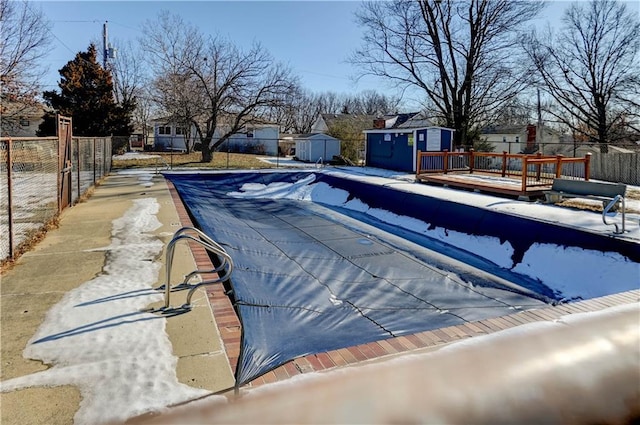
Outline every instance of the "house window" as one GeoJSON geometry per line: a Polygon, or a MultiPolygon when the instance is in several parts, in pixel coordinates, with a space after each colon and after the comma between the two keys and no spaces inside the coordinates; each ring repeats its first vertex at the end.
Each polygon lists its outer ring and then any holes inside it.
{"type": "Polygon", "coordinates": [[[518,143],[520,143],[520,137],[518,136],[515,137],[515,142],[518,143]]]}
{"type": "Polygon", "coordinates": [[[505,143],[507,142],[506,136],[503,136],[502,142],[505,143]]]}
{"type": "Polygon", "coordinates": [[[246,134],[247,138],[253,138],[254,136],[254,130],[252,129],[248,129],[246,134]]]}
{"type": "Polygon", "coordinates": [[[182,135],[186,134],[185,128],[183,127],[176,127],[176,135],[182,135]]]}
{"type": "Polygon", "coordinates": [[[158,129],[158,134],[163,135],[170,135],[171,133],[171,127],[169,126],[159,126],[158,129]]]}
{"type": "Polygon", "coordinates": [[[30,123],[28,119],[24,117],[20,117],[19,123],[20,121],[20,126],[25,127],[29,127],[30,123]]]}

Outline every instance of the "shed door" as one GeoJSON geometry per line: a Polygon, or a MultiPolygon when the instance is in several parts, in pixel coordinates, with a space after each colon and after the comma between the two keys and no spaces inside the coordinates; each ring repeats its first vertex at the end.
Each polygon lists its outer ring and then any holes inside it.
{"type": "Polygon", "coordinates": [[[58,166],[59,174],[59,197],[58,208],[60,212],[65,208],[70,205],[72,194],[71,186],[72,182],[72,166],[71,155],[72,151],[71,147],[72,133],[72,129],[71,118],[65,117],[58,115],[58,138],[59,162],[58,166]]]}
{"type": "Polygon", "coordinates": [[[394,170],[412,172],[414,167],[414,162],[413,158],[414,146],[415,141],[412,134],[400,134],[393,138],[393,152],[389,168],[394,170]]]}

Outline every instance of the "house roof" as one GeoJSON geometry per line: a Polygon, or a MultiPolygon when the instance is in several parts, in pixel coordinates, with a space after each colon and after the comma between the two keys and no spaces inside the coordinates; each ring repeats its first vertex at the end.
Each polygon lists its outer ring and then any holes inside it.
{"type": "Polygon", "coordinates": [[[352,123],[356,125],[361,125],[365,127],[373,125],[373,120],[377,117],[373,115],[351,114],[320,114],[325,124],[329,127],[338,123],[347,122],[352,123]]]}
{"type": "MultiPolygon", "coordinates": [[[[528,126],[533,124],[491,124],[481,129],[480,134],[484,135],[489,134],[526,134],[528,126]]],[[[558,131],[550,127],[543,125],[543,130],[548,133],[553,134],[561,134],[558,131]]]]}
{"type": "MultiPolygon", "coordinates": [[[[254,128],[261,127],[279,127],[278,123],[269,122],[260,118],[252,117],[247,117],[243,127],[250,127],[254,128]]],[[[175,123],[175,117],[170,115],[166,116],[161,116],[150,119],[151,123],[162,125],[167,125],[175,123]]],[[[234,114],[228,114],[224,113],[219,115],[219,119],[218,126],[230,126],[235,118],[234,114]]]]}
{"type": "Polygon", "coordinates": [[[378,129],[376,128],[365,130],[365,133],[386,132],[394,130],[398,131],[407,130],[422,130],[432,128],[437,128],[450,130],[454,130],[438,125],[429,117],[423,112],[415,113],[397,114],[398,119],[393,126],[389,126],[382,129],[378,129]]]}
{"type": "Polygon", "coordinates": [[[306,134],[301,134],[293,135],[295,140],[300,140],[316,138],[320,138],[326,140],[332,139],[333,140],[340,140],[336,138],[331,136],[324,133],[308,133],[306,134]]]}
{"type": "Polygon", "coordinates": [[[321,114],[321,116],[327,126],[328,127],[341,122],[349,122],[359,127],[363,130],[372,128],[376,119],[385,119],[385,128],[397,128],[418,113],[413,112],[411,113],[403,113],[378,115],[356,114],[321,114]]]}
{"type": "Polygon", "coordinates": [[[423,113],[415,113],[411,114],[404,114],[406,115],[411,115],[400,124],[395,127],[399,128],[420,128],[431,127],[436,126],[434,122],[423,113]]]}
{"type": "Polygon", "coordinates": [[[52,112],[53,109],[44,104],[37,102],[30,103],[15,101],[5,101],[4,98],[0,106],[0,113],[3,117],[16,116],[23,116],[31,119],[36,118],[40,118],[47,112],[52,112]]]}
{"type": "Polygon", "coordinates": [[[505,125],[496,124],[492,125],[489,125],[481,129],[480,134],[521,134],[526,133],[527,129],[527,125],[515,125],[509,124],[505,125]]]}

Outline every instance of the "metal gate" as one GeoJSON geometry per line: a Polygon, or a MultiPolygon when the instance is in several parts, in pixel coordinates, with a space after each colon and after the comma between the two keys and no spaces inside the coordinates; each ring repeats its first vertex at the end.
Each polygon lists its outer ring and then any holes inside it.
{"type": "Polygon", "coordinates": [[[58,152],[59,169],[58,186],[59,190],[58,207],[59,212],[71,204],[72,198],[72,190],[71,186],[72,182],[72,148],[71,144],[72,136],[72,118],[57,115],[58,152]]]}

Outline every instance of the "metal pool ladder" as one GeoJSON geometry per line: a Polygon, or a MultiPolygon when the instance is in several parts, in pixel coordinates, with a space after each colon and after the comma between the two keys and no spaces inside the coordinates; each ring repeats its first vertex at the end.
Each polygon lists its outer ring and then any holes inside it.
{"type": "Polygon", "coordinates": [[[184,227],[176,231],[167,248],[165,261],[166,273],[166,283],[155,289],[164,289],[165,295],[165,302],[163,310],[170,310],[171,276],[172,265],[175,247],[178,242],[184,240],[191,240],[201,245],[209,252],[217,255],[220,260],[221,264],[212,270],[195,270],[185,276],[183,282],[178,285],[174,286],[174,289],[181,288],[185,289],[190,288],[186,299],[186,303],[179,309],[188,310],[191,308],[191,298],[196,289],[204,285],[226,282],[230,277],[234,267],[233,260],[223,247],[197,228],[191,227],[184,227]],[[196,275],[210,274],[217,273],[219,277],[209,280],[204,280],[192,286],[188,284],[189,280],[196,275]]]}
{"type": "Polygon", "coordinates": [[[626,231],[625,227],[626,215],[625,208],[626,210],[625,202],[625,198],[621,195],[617,195],[603,208],[602,218],[604,225],[615,225],[615,234],[624,234],[626,231]],[[610,210],[615,207],[618,202],[621,202],[621,206],[622,230],[619,229],[618,224],[614,223],[608,223],[606,218],[610,210]]]}

